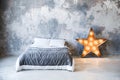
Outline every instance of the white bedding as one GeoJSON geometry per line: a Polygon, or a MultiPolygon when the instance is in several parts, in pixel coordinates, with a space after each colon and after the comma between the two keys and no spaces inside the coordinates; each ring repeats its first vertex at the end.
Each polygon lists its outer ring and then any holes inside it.
{"type": "Polygon", "coordinates": [[[46,48],[51,48],[54,47],[52,48],[57,47],[65,47],[65,40],[63,39],[50,39],[38,38],[34,38],[34,41],[32,45],[31,46],[31,47],[35,47],[46,48]]]}
{"type": "MultiPolygon", "coordinates": [[[[31,45],[30,46],[26,51],[18,57],[17,61],[16,62],[16,71],[21,71],[23,69],[60,69],[65,70],[74,71],[74,61],[72,58],[73,62],[72,60],[72,66],[70,65],[61,65],[51,66],[53,65],[47,66],[42,66],[44,65],[40,66],[28,65],[20,65],[20,61],[24,55],[25,54],[27,53],[24,53],[28,51],[27,50],[30,48],[40,48],[49,49],[47,48],[52,49],[52,48],[55,49],[59,48],[63,50],[62,48],[68,48],[64,45],[65,43],[65,41],[63,40],[51,39],[47,39],[35,38],[34,41],[35,42],[31,45]]],[[[68,51],[68,56],[70,54],[68,51]]],[[[41,51],[36,52],[38,53],[41,51]]],[[[53,57],[55,55],[54,53],[53,57]]],[[[49,50],[48,53],[50,52],[49,50]]],[[[59,54],[62,55],[64,54],[59,54]]],[[[34,52],[33,50],[32,52],[34,52]]],[[[44,55],[43,57],[45,57],[44,55]]],[[[30,59],[31,61],[31,58],[30,59]]]]}

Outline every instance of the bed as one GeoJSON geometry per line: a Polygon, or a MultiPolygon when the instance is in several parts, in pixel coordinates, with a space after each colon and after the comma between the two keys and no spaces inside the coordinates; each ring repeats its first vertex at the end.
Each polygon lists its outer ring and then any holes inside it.
{"type": "Polygon", "coordinates": [[[70,54],[69,49],[64,45],[65,41],[64,40],[52,39],[46,39],[36,38],[35,37],[34,42],[31,46],[26,49],[26,51],[19,56],[16,62],[16,69],[17,73],[19,71],[32,69],[51,70],[63,70],[74,71],[74,61],[70,54]]]}

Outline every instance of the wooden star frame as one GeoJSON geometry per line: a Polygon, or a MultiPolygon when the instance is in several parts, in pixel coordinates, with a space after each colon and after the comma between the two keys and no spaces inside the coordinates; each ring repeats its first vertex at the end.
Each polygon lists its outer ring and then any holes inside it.
{"type": "Polygon", "coordinates": [[[106,39],[100,38],[99,39],[95,38],[95,35],[93,29],[91,28],[88,36],[87,39],[79,39],[81,38],[76,39],[78,42],[84,46],[84,49],[82,53],[81,57],[84,57],[91,52],[98,56],[99,58],[101,55],[101,54],[99,50],[99,46],[106,42],[106,39]]]}

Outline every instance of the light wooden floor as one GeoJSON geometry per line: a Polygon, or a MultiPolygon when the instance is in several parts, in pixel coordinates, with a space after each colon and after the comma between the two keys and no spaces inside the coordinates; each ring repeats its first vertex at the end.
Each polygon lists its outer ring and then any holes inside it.
{"type": "Polygon", "coordinates": [[[75,60],[75,72],[71,72],[58,70],[30,70],[18,72],[15,72],[15,64],[17,57],[9,57],[1,59],[0,60],[0,80],[120,80],[120,56],[111,56],[113,57],[103,58],[74,58],[75,60]]]}

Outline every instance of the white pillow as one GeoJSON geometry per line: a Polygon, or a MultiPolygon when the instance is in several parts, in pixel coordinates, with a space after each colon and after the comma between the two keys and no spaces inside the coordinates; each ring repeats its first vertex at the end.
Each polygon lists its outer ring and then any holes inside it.
{"type": "Polygon", "coordinates": [[[50,45],[48,46],[55,47],[65,47],[65,40],[55,39],[51,39],[50,41],[50,45]]]}
{"type": "Polygon", "coordinates": [[[37,38],[34,38],[34,43],[30,46],[33,47],[41,47],[39,48],[49,47],[50,39],[37,38]]]}

